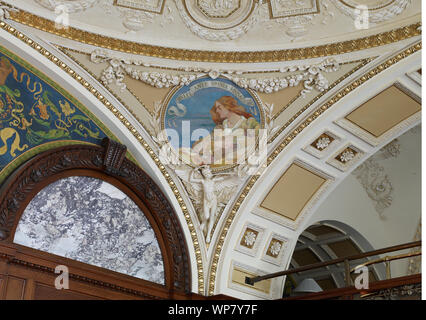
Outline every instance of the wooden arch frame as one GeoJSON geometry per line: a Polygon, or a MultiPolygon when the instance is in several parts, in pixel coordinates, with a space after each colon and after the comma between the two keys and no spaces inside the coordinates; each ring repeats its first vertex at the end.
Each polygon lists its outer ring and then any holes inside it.
{"type": "MultiPolygon", "coordinates": [[[[184,235],[175,212],[161,190],[143,170],[125,157],[127,147],[106,138],[102,142],[102,146],[84,145],[74,145],[60,147],[43,152],[29,160],[8,177],[0,189],[0,244],[9,248],[18,248],[20,252],[24,252],[34,250],[13,243],[14,234],[21,217],[29,202],[46,186],[60,179],[72,176],[89,176],[103,180],[115,186],[124,192],[136,203],[147,218],[154,230],[163,255],[165,278],[165,285],[161,286],[142,280],[137,282],[146,283],[147,288],[159,290],[148,290],[147,298],[171,298],[175,293],[179,296],[189,294],[191,290],[191,274],[189,257],[184,235]],[[164,297],[165,292],[170,295],[164,297]]],[[[11,255],[7,258],[7,254],[0,252],[0,256],[18,264],[27,264],[11,255]]],[[[133,290],[133,294],[144,297],[144,291],[142,287],[142,291],[133,290]]],[[[114,288],[114,284],[105,283],[105,287],[114,288]]],[[[99,285],[102,281],[93,280],[99,285]]],[[[82,278],[75,274],[76,279],[82,278]]],[[[38,267],[47,270],[44,266],[38,267]]]]}

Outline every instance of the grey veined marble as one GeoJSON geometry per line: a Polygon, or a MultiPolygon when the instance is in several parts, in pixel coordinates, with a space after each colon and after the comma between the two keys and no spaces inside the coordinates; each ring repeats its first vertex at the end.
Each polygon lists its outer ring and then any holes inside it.
{"type": "Polygon", "coordinates": [[[136,204],[125,194],[110,184],[95,178],[75,176],[56,181],[39,192],[26,208],[19,223],[14,239],[15,243],[111,270],[164,285],[164,269],[162,255],[154,232],[147,219],[136,204]]]}

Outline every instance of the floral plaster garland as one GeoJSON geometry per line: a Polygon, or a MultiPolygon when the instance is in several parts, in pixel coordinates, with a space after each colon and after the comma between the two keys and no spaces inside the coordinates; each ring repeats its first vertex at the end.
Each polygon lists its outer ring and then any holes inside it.
{"type": "Polygon", "coordinates": [[[94,50],[91,55],[91,61],[95,63],[102,63],[106,62],[110,65],[103,70],[100,80],[106,85],[114,83],[119,86],[122,91],[126,90],[126,85],[123,80],[126,75],[136,80],[138,80],[157,88],[170,88],[176,86],[188,85],[193,81],[203,76],[208,76],[213,79],[222,76],[229,79],[242,88],[252,90],[263,93],[271,93],[279,91],[289,87],[294,87],[303,82],[304,88],[300,94],[304,95],[314,89],[321,92],[326,90],[329,85],[329,81],[322,73],[329,73],[338,71],[340,67],[339,63],[333,59],[327,59],[318,64],[309,66],[304,65],[300,66],[295,66],[283,67],[279,69],[265,70],[265,72],[278,72],[283,74],[290,73],[289,75],[264,78],[253,78],[245,76],[243,71],[221,70],[217,70],[201,68],[177,68],[178,71],[185,72],[184,74],[168,71],[157,71],[139,70],[134,67],[159,67],[140,61],[134,61],[109,57],[105,51],[99,50],[94,50]]]}

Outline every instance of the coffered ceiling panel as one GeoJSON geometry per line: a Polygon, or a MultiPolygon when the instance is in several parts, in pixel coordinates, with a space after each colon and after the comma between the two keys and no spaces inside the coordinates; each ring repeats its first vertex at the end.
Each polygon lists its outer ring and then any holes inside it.
{"type": "Polygon", "coordinates": [[[422,109],[418,98],[413,98],[413,94],[409,95],[398,85],[393,85],[368,101],[346,116],[347,119],[376,137],[380,136],[401,122],[422,109]]]}
{"type": "Polygon", "coordinates": [[[314,173],[296,164],[292,164],[286,171],[267,195],[261,204],[262,208],[269,210],[275,213],[292,220],[296,220],[298,216],[306,204],[326,180],[314,173]]]}

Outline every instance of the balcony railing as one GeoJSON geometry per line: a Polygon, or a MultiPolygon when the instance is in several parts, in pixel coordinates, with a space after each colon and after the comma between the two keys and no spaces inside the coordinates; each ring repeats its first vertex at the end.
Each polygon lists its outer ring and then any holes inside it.
{"type": "Polygon", "coordinates": [[[391,279],[390,264],[393,261],[421,255],[421,250],[397,255],[383,257],[365,262],[351,269],[350,262],[370,257],[417,247],[421,247],[421,241],[417,241],[367,252],[331,260],[284,271],[269,274],[245,279],[246,284],[253,285],[257,282],[264,280],[320,268],[341,263],[345,265],[345,276],[346,288],[335,289],[324,292],[314,293],[295,297],[285,298],[285,300],[306,299],[334,299],[338,298],[349,299],[371,299],[374,297],[390,298],[398,296],[413,296],[417,294],[421,291],[421,274],[391,279]],[[361,267],[384,262],[386,266],[386,280],[378,281],[369,284],[369,289],[358,289],[353,286],[351,273],[361,267]]]}

